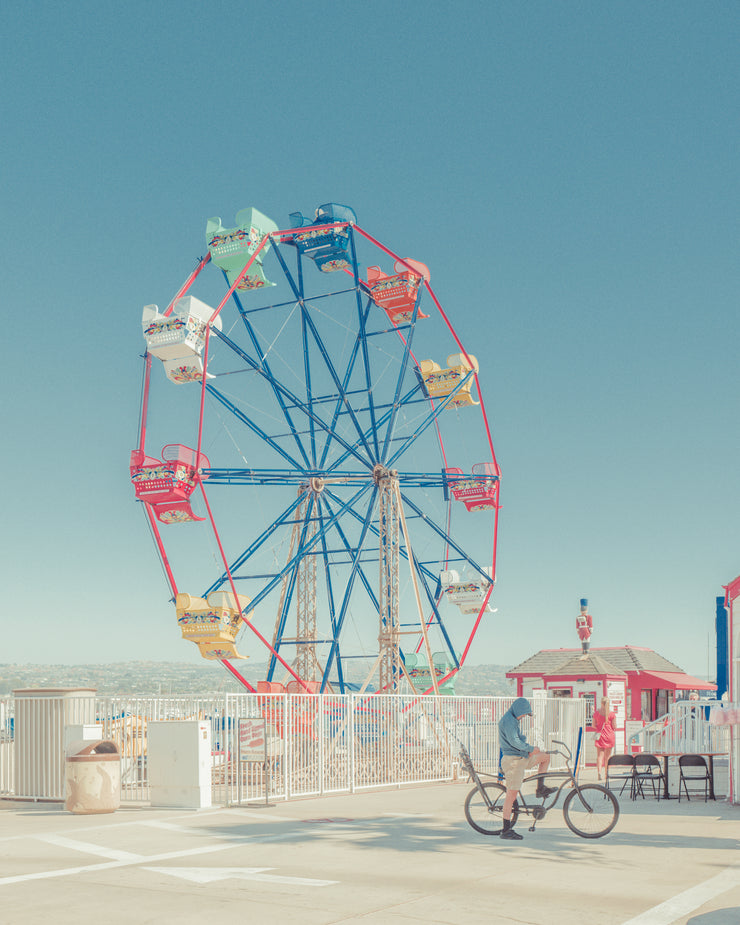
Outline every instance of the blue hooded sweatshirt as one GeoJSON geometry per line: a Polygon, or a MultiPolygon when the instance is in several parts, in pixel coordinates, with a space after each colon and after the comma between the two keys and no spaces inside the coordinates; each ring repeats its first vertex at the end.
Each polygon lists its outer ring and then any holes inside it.
{"type": "Polygon", "coordinates": [[[499,737],[499,743],[503,755],[526,757],[534,750],[534,746],[530,745],[521,733],[518,718],[532,713],[531,703],[524,697],[516,699],[498,723],[499,737]]]}

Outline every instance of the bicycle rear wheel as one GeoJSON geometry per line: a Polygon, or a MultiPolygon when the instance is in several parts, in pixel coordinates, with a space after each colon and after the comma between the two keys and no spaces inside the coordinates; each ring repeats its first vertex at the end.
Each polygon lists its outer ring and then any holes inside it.
{"type": "Polygon", "coordinates": [[[583,838],[599,838],[609,833],[615,826],[619,816],[619,805],[617,800],[609,790],[597,784],[586,784],[568,794],[563,805],[564,818],[571,831],[583,838]]]}
{"type": "MultiPolygon", "coordinates": [[[[502,785],[495,782],[487,782],[480,785],[485,790],[485,797],[476,786],[467,796],[464,805],[464,810],[467,821],[474,829],[482,834],[494,836],[500,834],[503,829],[503,806],[507,790],[502,785]]],[[[516,823],[518,812],[516,801],[512,809],[511,822],[512,826],[516,823]]]]}

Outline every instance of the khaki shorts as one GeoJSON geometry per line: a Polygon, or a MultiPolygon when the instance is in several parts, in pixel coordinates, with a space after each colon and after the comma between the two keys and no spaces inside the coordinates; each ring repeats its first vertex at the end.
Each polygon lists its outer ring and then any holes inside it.
{"type": "Polygon", "coordinates": [[[527,757],[512,756],[506,755],[501,758],[501,767],[505,777],[506,788],[512,790],[520,790],[521,788],[526,770],[536,767],[542,759],[542,755],[532,754],[527,757]]]}

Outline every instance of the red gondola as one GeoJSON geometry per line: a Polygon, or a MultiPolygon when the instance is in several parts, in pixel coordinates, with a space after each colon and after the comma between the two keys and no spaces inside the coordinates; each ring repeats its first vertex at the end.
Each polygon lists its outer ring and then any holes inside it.
{"type": "MultiPolygon", "coordinates": [[[[457,478],[449,483],[451,491],[455,500],[462,501],[468,511],[487,510],[495,509],[498,504],[499,478],[493,463],[481,463],[473,466],[471,478],[457,478]]],[[[463,476],[463,471],[459,468],[454,467],[445,469],[447,474],[453,476],[463,476]]]]}
{"type": "MultiPolygon", "coordinates": [[[[420,262],[405,258],[403,262],[397,260],[394,265],[395,275],[387,275],[377,266],[370,266],[367,270],[367,283],[374,302],[386,311],[392,323],[399,324],[411,321],[422,281],[431,279],[428,268],[420,262]],[[411,267],[419,272],[414,274],[410,268],[411,267]]],[[[430,317],[419,311],[416,319],[430,317]]]]}
{"type": "Polygon", "coordinates": [[[205,455],[180,444],[174,444],[163,447],[161,460],[147,456],[140,450],[132,451],[130,459],[130,472],[137,499],[150,504],[157,519],[164,524],[205,520],[194,514],[190,505],[190,498],[197,483],[198,470],[209,467],[210,463],[205,455]]]}

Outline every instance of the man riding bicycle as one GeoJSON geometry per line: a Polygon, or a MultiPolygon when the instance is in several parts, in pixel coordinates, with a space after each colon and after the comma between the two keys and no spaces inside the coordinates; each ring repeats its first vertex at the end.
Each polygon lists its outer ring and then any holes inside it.
{"type": "MultiPolygon", "coordinates": [[[[515,701],[499,722],[499,742],[502,753],[501,767],[505,776],[506,794],[503,806],[503,828],[500,837],[509,840],[521,840],[522,836],[511,827],[512,808],[523,782],[525,771],[536,767],[538,775],[545,773],[549,767],[550,756],[535,746],[529,744],[521,733],[519,722],[522,716],[532,715],[531,703],[525,698],[521,697],[515,701]]],[[[536,794],[538,798],[544,799],[558,788],[545,787],[540,779],[537,786],[536,794]]]]}

